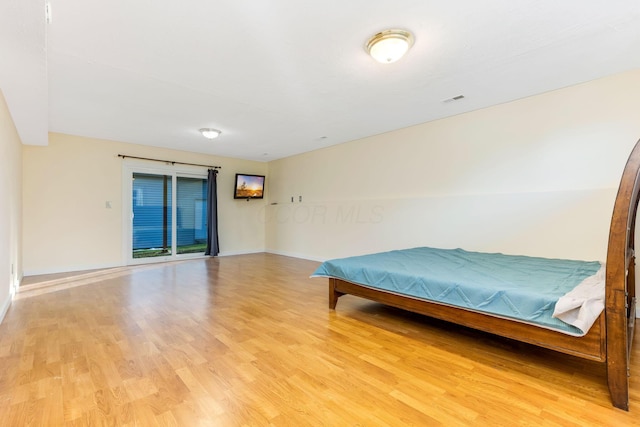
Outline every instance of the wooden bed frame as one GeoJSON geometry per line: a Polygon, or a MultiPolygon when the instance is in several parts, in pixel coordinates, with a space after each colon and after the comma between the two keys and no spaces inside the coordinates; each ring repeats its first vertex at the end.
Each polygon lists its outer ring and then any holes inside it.
{"type": "Polygon", "coordinates": [[[360,285],[334,278],[329,278],[329,308],[335,309],[339,296],[350,294],[425,315],[528,343],[591,360],[606,363],[608,385],[613,406],[628,411],[629,401],[629,360],[634,328],[635,312],[635,275],[634,230],[640,190],[638,183],[640,171],[640,141],[638,141],[632,151],[624,169],[613,210],[609,236],[606,265],[606,284],[605,309],[585,336],[575,337],[519,322],[432,302],[409,296],[404,296],[360,285]]]}

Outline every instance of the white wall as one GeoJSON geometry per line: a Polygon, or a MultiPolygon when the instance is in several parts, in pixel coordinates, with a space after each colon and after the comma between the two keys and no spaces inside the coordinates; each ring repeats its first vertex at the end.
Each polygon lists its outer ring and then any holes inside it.
{"type": "Polygon", "coordinates": [[[604,259],[611,209],[621,172],[631,147],[640,136],[640,69],[611,77],[493,107],[291,157],[267,164],[52,133],[49,147],[23,147],[23,199],[24,273],[30,275],[122,265],[122,160],[116,157],[118,153],[224,166],[219,178],[221,241],[222,254],[268,251],[313,259],[323,259],[397,248],[426,245],[577,259],[604,259]],[[231,198],[232,181],[236,172],[267,174],[267,201],[236,201],[231,198]],[[106,200],[112,201],[113,209],[104,209],[106,200]]]}
{"type": "Polygon", "coordinates": [[[323,259],[414,246],[461,247],[466,249],[576,259],[605,259],[609,222],[618,182],[628,154],[640,135],[640,69],[630,72],[508,103],[276,161],[269,163],[267,223],[267,251],[314,259],[323,259]]]}
{"type": "MultiPolygon", "coordinates": [[[[265,174],[267,167],[266,163],[228,158],[52,133],[47,147],[24,146],[23,186],[24,274],[31,275],[109,267],[122,265],[125,257],[123,253],[122,176],[123,161],[118,154],[222,166],[218,179],[218,206],[221,255],[264,251],[265,243],[264,200],[245,201],[232,199],[235,172],[265,174]],[[106,209],[106,201],[111,201],[112,209],[106,209]]],[[[145,162],[152,167],[160,163],[145,162]]]]}
{"type": "Polygon", "coordinates": [[[5,101],[4,96],[0,90],[0,201],[0,261],[0,323],[4,317],[10,305],[13,291],[19,285],[21,266],[21,185],[22,149],[21,142],[5,101]]]}

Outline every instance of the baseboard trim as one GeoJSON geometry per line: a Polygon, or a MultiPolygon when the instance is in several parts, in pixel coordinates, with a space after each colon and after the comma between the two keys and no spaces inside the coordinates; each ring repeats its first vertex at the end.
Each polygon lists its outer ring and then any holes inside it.
{"type": "Polygon", "coordinates": [[[11,305],[12,301],[12,299],[10,295],[8,295],[8,297],[6,301],[5,301],[3,305],[0,309],[0,324],[2,323],[8,310],[11,305]]]}
{"type": "Polygon", "coordinates": [[[326,261],[326,258],[324,258],[312,257],[308,255],[290,252],[268,249],[264,252],[278,255],[290,257],[302,259],[311,261],[322,262],[326,261]]]}
{"type": "Polygon", "coordinates": [[[261,249],[261,250],[240,251],[228,251],[220,252],[217,256],[223,257],[230,256],[245,255],[261,253],[263,253],[266,251],[261,249]]]}
{"type": "MultiPolygon", "coordinates": [[[[128,266],[126,263],[111,263],[109,264],[101,264],[77,266],[66,267],[62,268],[27,270],[23,271],[22,277],[43,275],[65,273],[83,272],[84,271],[109,269],[113,268],[126,267],[128,266]]],[[[218,256],[230,256],[252,254],[266,252],[261,249],[259,250],[237,251],[227,251],[219,253],[218,256]]],[[[185,257],[167,261],[165,260],[159,261],[156,263],[164,263],[200,259],[205,259],[208,257],[203,255],[204,256],[185,257]]],[[[129,266],[155,264],[152,262],[146,262],[148,263],[130,264],[129,266]]]]}
{"type": "Polygon", "coordinates": [[[22,275],[23,277],[28,276],[34,276],[51,274],[68,273],[80,272],[84,271],[93,270],[99,270],[126,266],[125,264],[119,263],[112,263],[108,264],[99,264],[91,265],[75,266],[60,268],[37,270],[25,270],[22,275]]]}

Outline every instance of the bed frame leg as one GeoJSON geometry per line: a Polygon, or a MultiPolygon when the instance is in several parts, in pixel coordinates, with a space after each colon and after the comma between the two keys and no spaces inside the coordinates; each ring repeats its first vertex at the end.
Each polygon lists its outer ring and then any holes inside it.
{"type": "Polygon", "coordinates": [[[333,278],[329,278],[329,308],[331,309],[335,309],[337,302],[338,298],[344,294],[340,292],[336,291],[335,286],[336,288],[336,279],[333,278]]]}
{"type": "Polygon", "coordinates": [[[635,297],[632,301],[631,308],[634,312],[629,313],[625,303],[626,296],[620,292],[612,292],[610,300],[620,300],[623,310],[616,310],[612,307],[607,314],[607,332],[606,337],[607,359],[606,357],[608,387],[613,405],[617,408],[627,411],[629,410],[629,360],[630,354],[629,349],[631,341],[633,337],[633,328],[635,324],[635,297]]]}
{"type": "Polygon", "coordinates": [[[626,369],[618,369],[612,370],[608,365],[608,370],[607,374],[609,390],[612,402],[614,407],[627,411],[629,410],[629,394],[628,389],[629,387],[626,369]]]}

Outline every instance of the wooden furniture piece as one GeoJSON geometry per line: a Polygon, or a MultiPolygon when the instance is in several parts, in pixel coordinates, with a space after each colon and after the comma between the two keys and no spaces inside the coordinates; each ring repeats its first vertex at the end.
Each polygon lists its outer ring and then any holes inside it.
{"type": "Polygon", "coordinates": [[[612,214],[606,264],[606,284],[605,309],[585,336],[575,337],[523,323],[408,296],[400,295],[334,278],[329,278],[329,308],[335,309],[339,296],[350,294],[425,315],[587,359],[606,363],[608,386],[613,406],[628,411],[629,401],[629,359],[633,335],[635,315],[635,275],[634,230],[640,190],[638,182],[640,174],[640,140],[632,150],[623,172],[612,214]]]}

